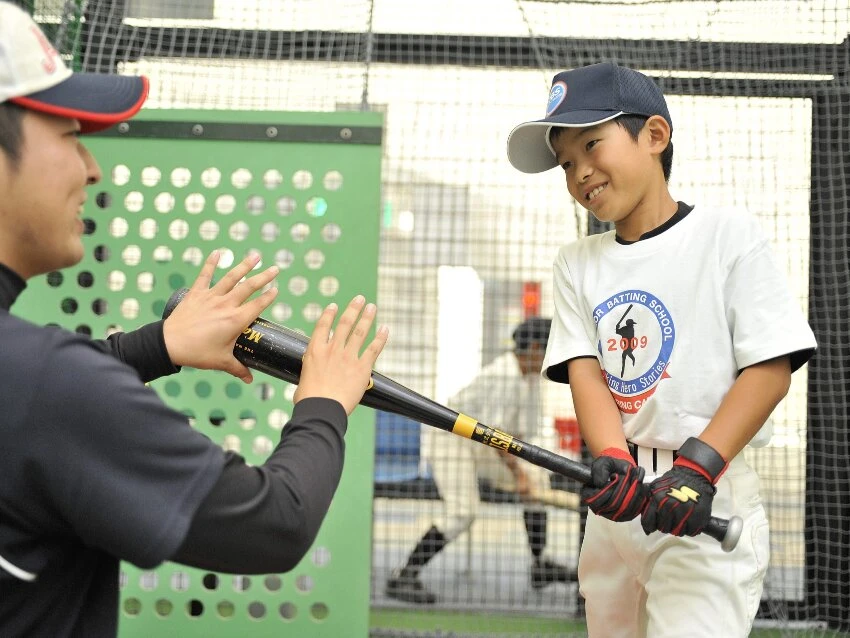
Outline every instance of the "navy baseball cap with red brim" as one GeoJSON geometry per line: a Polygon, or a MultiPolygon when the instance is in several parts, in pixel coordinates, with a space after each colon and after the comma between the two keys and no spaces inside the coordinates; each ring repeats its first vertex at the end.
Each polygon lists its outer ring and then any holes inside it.
{"type": "Polygon", "coordinates": [[[25,11],[5,1],[0,1],[0,102],[9,101],[27,109],[80,121],[81,133],[96,132],[128,119],[139,111],[148,95],[149,85],[147,78],[141,77],[93,73],[75,73],[66,67],[61,57],[38,26],[25,11]]]}

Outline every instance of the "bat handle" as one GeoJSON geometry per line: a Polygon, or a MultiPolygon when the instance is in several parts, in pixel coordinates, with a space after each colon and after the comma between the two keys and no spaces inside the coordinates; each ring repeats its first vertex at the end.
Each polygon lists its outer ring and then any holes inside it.
{"type": "Polygon", "coordinates": [[[703,530],[704,533],[712,537],[721,543],[721,548],[726,552],[732,551],[736,546],[742,533],[743,525],[743,521],[741,517],[733,516],[728,520],[717,517],[711,517],[708,523],[703,530]]]}

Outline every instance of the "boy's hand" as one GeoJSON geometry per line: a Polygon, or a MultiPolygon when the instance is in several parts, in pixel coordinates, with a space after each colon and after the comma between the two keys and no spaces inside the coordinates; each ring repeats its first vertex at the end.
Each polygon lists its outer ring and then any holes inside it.
{"type": "Polygon", "coordinates": [[[648,499],[648,491],[642,482],[645,472],[643,468],[638,468],[632,456],[623,450],[614,447],[605,449],[591,464],[591,482],[585,485],[581,491],[582,502],[586,503],[591,510],[598,515],[613,521],[630,521],[641,513],[648,499]]]}
{"type": "Polygon", "coordinates": [[[671,469],[649,485],[650,497],[641,520],[643,530],[648,535],[657,530],[677,536],[694,536],[702,532],[710,518],[713,498],[716,491],[714,485],[726,469],[727,463],[712,447],[696,438],[688,439],[679,451],[678,456],[671,469]]]}
{"type": "Polygon", "coordinates": [[[317,322],[304,356],[300,380],[294,396],[294,402],[311,397],[323,397],[337,400],[349,415],[359,403],[369,384],[373,367],[388,338],[388,330],[383,326],[378,329],[375,337],[361,354],[361,349],[370,330],[376,314],[375,304],[365,304],[365,299],[358,294],[351,302],[340,318],[336,330],[331,332],[332,324],[337,312],[337,304],[330,304],[324,311],[317,322]]]}
{"type": "Polygon", "coordinates": [[[225,371],[249,384],[253,377],[249,369],[233,356],[235,341],[244,329],[273,302],[278,289],[272,288],[248,302],[249,297],[274,279],[279,269],[274,266],[242,281],[259,262],[260,255],[254,252],[234,267],[215,284],[210,286],[219,258],[219,251],[213,251],[207,259],[198,277],[182,300],[163,324],[163,334],[169,357],[174,365],[225,371]]]}

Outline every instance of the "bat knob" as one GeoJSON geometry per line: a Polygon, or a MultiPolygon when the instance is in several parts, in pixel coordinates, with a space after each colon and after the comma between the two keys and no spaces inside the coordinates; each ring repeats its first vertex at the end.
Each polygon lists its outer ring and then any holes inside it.
{"type": "Polygon", "coordinates": [[[743,529],[743,519],[738,516],[733,516],[729,518],[728,523],[724,537],[721,543],[721,548],[726,552],[730,552],[735,548],[737,544],[743,529]]]}

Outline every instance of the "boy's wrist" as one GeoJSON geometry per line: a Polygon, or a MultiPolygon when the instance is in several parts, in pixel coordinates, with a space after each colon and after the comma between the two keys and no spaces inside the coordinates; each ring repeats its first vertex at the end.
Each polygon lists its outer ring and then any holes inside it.
{"type": "Polygon", "coordinates": [[[686,467],[701,474],[713,484],[717,482],[728,466],[727,461],[710,445],[695,437],[689,437],[678,451],[678,457],[674,463],[675,466],[686,467]]]}

